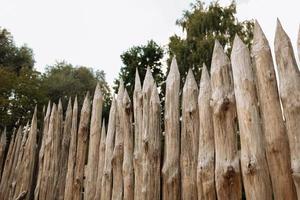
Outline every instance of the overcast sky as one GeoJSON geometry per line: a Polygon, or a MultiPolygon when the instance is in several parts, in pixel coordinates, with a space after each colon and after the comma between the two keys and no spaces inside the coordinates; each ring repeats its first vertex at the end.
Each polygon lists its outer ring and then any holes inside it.
{"type": "MultiPolygon", "coordinates": [[[[108,82],[111,84],[118,74],[121,63],[120,56],[125,50],[134,45],[145,44],[148,40],[153,39],[161,45],[166,46],[168,42],[168,38],[175,33],[182,35],[181,29],[175,25],[175,21],[182,16],[183,10],[188,9],[192,0],[120,0],[118,1],[110,0],[1,0],[0,13],[0,26],[9,29],[18,45],[25,43],[34,50],[36,63],[35,67],[40,71],[44,70],[45,66],[54,64],[57,61],[65,60],[74,65],[81,65],[91,67],[95,69],[102,69],[106,72],[108,82]]],[[[238,5],[237,14],[239,20],[252,19],[257,19],[260,23],[272,47],[276,26],[276,19],[278,16],[291,39],[295,47],[300,20],[300,0],[237,0],[238,5]]],[[[229,0],[220,0],[221,5],[228,5],[229,0]]],[[[204,2],[211,2],[208,0],[204,2]]]]}

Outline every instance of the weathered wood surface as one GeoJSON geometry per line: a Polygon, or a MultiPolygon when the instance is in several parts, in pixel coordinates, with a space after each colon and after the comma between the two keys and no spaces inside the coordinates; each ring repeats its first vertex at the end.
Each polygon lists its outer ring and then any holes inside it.
{"type": "Polygon", "coordinates": [[[300,24],[299,26],[298,36],[297,43],[298,57],[300,63],[300,24]]]}
{"type": "Polygon", "coordinates": [[[254,28],[254,38],[252,50],[252,54],[254,58],[254,66],[258,91],[258,95],[261,117],[262,117],[266,148],[266,153],[270,175],[275,199],[296,199],[297,197],[290,169],[289,145],[286,130],[285,128],[281,110],[277,85],[274,66],[270,48],[267,40],[258,22],[256,20],[254,28]]]}
{"type": "Polygon", "coordinates": [[[164,162],[162,170],[163,190],[163,199],[168,200],[180,200],[180,163],[179,165],[180,157],[180,126],[179,117],[180,115],[179,110],[180,106],[179,103],[180,81],[180,75],[175,57],[174,57],[171,64],[169,73],[166,82],[165,108],[165,115],[164,120],[165,124],[165,151],[164,162]]]}
{"type": "Polygon", "coordinates": [[[116,101],[114,97],[113,97],[109,115],[108,129],[107,132],[105,148],[105,159],[103,173],[101,191],[101,200],[110,200],[112,195],[112,159],[114,147],[115,135],[116,127],[115,129],[116,117],[116,101]]]}
{"type": "Polygon", "coordinates": [[[133,162],[133,158],[134,138],[132,126],[132,109],[131,102],[126,89],[123,96],[122,107],[121,113],[122,113],[121,123],[123,128],[124,136],[124,149],[123,170],[123,180],[124,188],[123,186],[124,196],[123,200],[133,200],[134,198],[134,179],[133,162]]]}
{"type": "Polygon", "coordinates": [[[134,191],[134,199],[137,200],[141,199],[142,193],[141,195],[142,183],[142,148],[141,150],[142,142],[142,125],[143,109],[142,111],[143,101],[141,83],[138,71],[136,68],[135,83],[133,97],[134,122],[134,180],[135,184],[134,191]]]}
{"type": "Polygon", "coordinates": [[[87,93],[84,100],[83,105],[81,110],[80,119],[78,130],[77,146],[76,153],[76,161],[74,173],[74,177],[73,196],[73,200],[79,200],[83,199],[84,179],[84,174],[86,157],[87,155],[89,126],[90,116],[90,110],[91,110],[89,93],[87,93]]]}
{"type": "Polygon", "coordinates": [[[236,117],[236,106],[232,73],[230,62],[221,45],[218,41],[215,41],[215,45],[213,53],[211,72],[212,98],[213,119],[216,157],[215,172],[215,177],[217,197],[220,199],[241,199],[242,193],[241,173],[237,141],[237,137],[235,121],[236,117]]]}
{"type": "Polygon", "coordinates": [[[121,121],[122,121],[122,109],[123,105],[122,104],[124,92],[124,85],[123,80],[120,80],[119,88],[117,97],[116,116],[116,125],[115,123],[116,128],[115,143],[112,160],[113,178],[112,199],[117,200],[122,200],[123,198],[123,179],[122,168],[123,164],[124,148],[124,132],[121,121]]]}
{"type": "Polygon", "coordinates": [[[98,168],[97,176],[96,187],[96,192],[95,197],[94,199],[96,200],[101,198],[101,189],[103,174],[105,158],[105,145],[106,135],[105,120],[103,120],[101,130],[101,137],[99,147],[99,151],[98,168]]]}
{"type": "Polygon", "coordinates": [[[246,196],[247,199],[252,199],[263,200],[272,199],[272,193],[271,182],[269,178],[269,173],[265,154],[263,134],[262,133],[259,114],[257,97],[253,72],[252,69],[249,51],[246,46],[236,34],[233,45],[231,56],[234,84],[234,89],[236,100],[238,120],[240,129],[241,151],[241,165],[246,196]]]}
{"type": "Polygon", "coordinates": [[[99,155],[99,145],[101,133],[102,111],[103,99],[99,83],[98,83],[95,90],[93,101],[90,129],[89,145],[88,156],[88,160],[86,168],[86,179],[85,181],[86,183],[84,199],[88,200],[92,200],[95,198],[96,190],[96,185],[98,169],[99,155]]]}
{"type": "Polygon", "coordinates": [[[67,171],[65,185],[64,200],[72,200],[73,198],[73,191],[72,193],[74,182],[74,173],[76,161],[77,138],[77,134],[78,114],[78,104],[77,97],[75,97],[72,113],[72,123],[71,127],[69,151],[67,163],[68,163],[67,167],[67,171]]]}
{"type": "Polygon", "coordinates": [[[198,154],[199,132],[199,116],[197,98],[198,100],[198,88],[193,73],[190,68],[183,88],[182,103],[182,118],[181,141],[180,168],[181,168],[181,196],[182,200],[197,200],[197,166],[198,154]]]}
{"type": "Polygon", "coordinates": [[[206,66],[203,64],[199,90],[198,102],[199,118],[199,149],[198,153],[197,176],[197,182],[198,200],[203,199],[212,200],[216,199],[215,184],[215,177],[214,179],[215,167],[214,165],[215,161],[215,153],[214,134],[212,113],[212,109],[210,105],[211,96],[212,92],[209,74],[206,66]]]}
{"type": "Polygon", "coordinates": [[[5,152],[7,144],[7,140],[6,131],[5,129],[1,134],[0,143],[0,183],[1,181],[1,176],[4,163],[5,159],[5,152]]]}
{"type": "Polygon", "coordinates": [[[143,86],[142,95],[143,93],[143,125],[142,148],[142,155],[143,160],[142,164],[143,168],[142,177],[142,199],[147,200],[157,199],[158,200],[160,199],[160,158],[161,148],[160,141],[161,137],[160,128],[160,102],[158,92],[149,67],[147,70],[143,86]]]}
{"type": "Polygon", "coordinates": [[[298,67],[296,61],[293,50],[292,45],[288,36],[285,32],[278,19],[277,23],[277,27],[275,37],[275,55],[279,77],[279,87],[281,102],[282,102],[283,112],[286,122],[286,127],[289,140],[290,151],[291,157],[291,164],[292,174],[298,197],[299,199],[300,195],[300,131],[300,72],[298,67]]]}

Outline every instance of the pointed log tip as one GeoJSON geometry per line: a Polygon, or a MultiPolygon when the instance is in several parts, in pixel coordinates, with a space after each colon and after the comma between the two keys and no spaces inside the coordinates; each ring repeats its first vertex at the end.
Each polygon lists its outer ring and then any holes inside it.
{"type": "Polygon", "coordinates": [[[255,57],[261,50],[263,50],[270,49],[268,41],[262,29],[257,20],[256,19],[254,26],[254,34],[253,39],[252,52],[255,57]]]}
{"type": "Polygon", "coordinates": [[[277,17],[277,23],[275,36],[274,43],[275,48],[275,52],[285,46],[291,46],[290,39],[286,32],[285,31],[279,19],[277,17]]]}
{"type": "Polygon", "coordinates": [[[139,74],[138,69],[139,68],[136,68],[135,81],[135,83],[134,90],[137,91],[141,90],[141,83],[139,74]]]}
{"type": "Polygon", "coordinates": [[[174,75],[179,75],[179,71],[177,61],[175,55],[172,59],[172,62],[171,63],[169,72],[168,77],[174,75]]]}
{"type": "Polygon", "coordinates": [[[159,104],[160,102],[160,100],[157,87],[155,83],[152,88],[151,96],[150,100],[151,102],[155,102],[159,104]]]}
{"type": "Polygon", "coordinates": [[[184,86],[183,90],[184,89],[185,91],[185,88],[190,87],[195,88],[193,87],[197,88],[197,84],[192,70],[190,67],[186,78],[186,80],[184,86]]]}
{"type": "Polygon", "coordinates": [[[96,86],[94,94],[94,98],[98,98],[97,99],[101,97],[102,95],[101,88],[99,82],[98,82],[96,86]]]}
{"type": "Polygon", "coordinates": [[[232,55],[242,50],[243,50],[247,49],[246,45],[244,43],[238,35],[236,33],[233,44],[232,51],[231,55],[232,55]]]}
{"type": "Polygon", "coordinates": [[[208,82],[210,78],[209,77],[209,73],[206,65],[205,64],[204,62],[203,64],[201,78],[201,82],[208,82]]]}
{"type": "Polygon", "coordinates": [[[147,71],[145,77],[143,85],[143,91],[145,92],[150,88],[152,87],[154,83],[154,79],[152,75],[151,71],[149,67],[147,67],[147,71]]]}
{"type": "Polygon", "coordinates": [[[127,89],[124,90],[123,99],[123,103],[125,101],[126,102],[130,101],[130,98],[128,94],[127,89]]]}

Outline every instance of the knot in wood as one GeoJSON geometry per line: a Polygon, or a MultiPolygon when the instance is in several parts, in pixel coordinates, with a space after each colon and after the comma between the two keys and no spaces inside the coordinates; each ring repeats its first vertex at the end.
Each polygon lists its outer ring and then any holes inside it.
{"type": "Polygon", "coordinates": [[[229,167],[228,165],[225,173],[224,176],[226,179],[230,179],[234,177],[235,175],[235,171],[233,166],[229,165],[229,167]]]}
{"type": "Polygon", "coordinates": [[[255,174],[256,170],[256,162],[252,160],[249,160],[248,164],[247,165],[247,169],[246,174],[251,175],[255,174]]]}

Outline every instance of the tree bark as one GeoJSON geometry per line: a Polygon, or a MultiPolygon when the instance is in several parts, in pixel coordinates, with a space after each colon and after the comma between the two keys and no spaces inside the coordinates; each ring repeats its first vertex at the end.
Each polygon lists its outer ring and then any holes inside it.
{"type": "Polygon", "coordinates": [[[105,145],[105,158],[103,175],[102,179],[101,194],[101,200],[111,200],[112,192],[112,160],[114,145],[116,126],[116,101],[114,97],[113,97],[109,115],[109,120],[107,133],[105,145]]]}
{"type": "Polygon", "coordinates": [[[169,74],[166,81],[165,109],[165,151],[164,162],[162,171],[163,179],[163,199],[168,200],[180,200],[180,166],[179,162],[180,156],[180,141],[179,102],[180,80],[180,75],[175,56],[172,60],[170,69],[169,74]]]}
{"type": "Polygon", "coordinates": [[[215,172],[215,166],[214,168],[215,158],[214,132],[213,125],[212,110],[210,106],[210,102],[212,90],[211,88],[210,79],[207,69],[206,65],[203,65],[200,84],[199,94],[198,99],[199,121],[199,149],[198,154],[197,177],[197,183],[198,199],[212,200],[216,199],[214,174],[215,172]]]}
{"type": "Polygon", "coordinates": [[[103,120],[102,124],[101,137],[99,147],[99,154],[98,171],[97,175],[96,190],[96,194],[94,199],[97,200],[99,200],[101,197],[101,188],[103,176],[104,165],[105,159],[105,147],[106,133],[105,124],[105,120],[103,120]]]}
{"type": "Polygon", "coordinates": [[[101,132],[102,112],[103,97],[101,92],[99,83],[98,83],[95,90],[93,101],[93,105],[92,110],[90,134],[89,143],[88,157],[88,161],[86,169],[86,183],[84,199],[88,200],[92,200],[95,198],[96,190],[97,174],[98,170],[99,152],[99,145],[101,132]]]}
{"type": "Polygon", "coordinates": [[[134,183],[135,181],[134,194],[134,199],[137,200],[141,199],[142,193],[141,194],[142,186],[142,147],[141,149],[142,143],[142,124],[143,112],[142,108],[143,104],[142,91],[140,79],[138,72],[136,68],[135,84],[133,97],[134,117],[134,174],[135,178],[134,183]]]}
{"type": "Polygon", "coordinates": [[[77,147],[76,154],[76,162],[74,174],[75,180],[74,179],[73,196],[73,200],[79,200],[83,199],[84,179],[84,175],[85,163],[87,154],[88,140],[90,113],[90,102],[89,93],[87,93],[81,110],[80,120],[79,124],[78,133],[77,147]]]}
{"type": "Polygon", "coordinates": [[[256,90],[252,69],[249,51],[246,46],[236,34],[233,45],[233,49],[231,54],[232,66],[233,70],[234,88],[236,100],[238,119],[240,131],[241,147],[241,165],[246,196],[247,199],[252,199],[263,200],[272,199],[272,190],[267,163],[265,155],[264,142],[260,122],[256,90]]]}
{"type": "Polygon", "coordinates": [[[123,198],[123,179],[122,170],[124,151],[124,135],[123,128],[121,123],[122,119],[122,103],[124,92],[124,84],[122,80],[120,80],[119,91],[118,90],[116,113],[117,113],[116,118],[116,129],[115,144],[113,153],[112,164],[113,174],[112,178],[113,178],[112,199],[117,200],[122,200],[123,198]]]}
{"type": "Polygon", "coordinates": [[[78,114],[78,106],[77,97],[76,95],[74,102],[72,114],[71,136],[70,140],[70,144],[68,158],[68,162],[66,178],[65,189],[64,196],[64,200],[72,200],[73,198],[73,193],[74,177],[74,173],[76,161],[77,141],[77,134],[78,114]]]}
{"type": "Polygon", "coordinates": [[[291,164],[292,174],[298,197],[300,199],[300,133],[300,122],[299,124],[300,118],[300,72],[296,62],[293,50],[292,45],[288,36],[283,29],[279,21],[277,23],[277,28],[275,36],[275,53],[279,78],[279,85],[280,97],[282,102],[283,112],[286,122],[286,127],[289,140],[290,151],[291,155],[291,164]]]}
{"type": "Polygon", "coordinates": [[[198,97],[198,88],[193,73],[190,68],[189,70],[183,90],[182,101],[182,119],[181,142],[181,153],[180,157],[181,177],[181,196],[182,200],[197,200],[197,164],[198,154],[199,132],[199,116],[197,99],[198,97]]]}
{"type": "Polygon", "coordinates": [[[297,197],[290,169],[290,155],[288,139],[282,115],[274,68],[272,57],[268,42],[258,22],[256,20],[254,28],[254,40],[252,52],[255,61],[254,67],[256,74],[256,79],[258,91],[258,96],[260,107],[260,111],[263,123],[263,129],[266,142],[266,153],[274,194],[274,199],[296,199],[297,197]]]}
{"type": "Polygon", "coordinates": [[[123,97],[122,108],[121,113],[122,111],[122,121],[121,121],[124,133],[124,149],[123,170],[123,178],[124,190],[123,188],[124,194],[124,200],[133,200],[134,198],[134,181],[133,160],[133,140],[132,119],[132,108],[130,99],[126,90],[125,91],[123,97]]]}
{"type": "Polygon", "coordinates": [[[242,187],[241,178],[240,161],[237,143],[236,122],[236,104],[235,100],[232,73],[230,62],[219,42],[216,40],[213,54],[211,72],[212,96],[213,120],[215,136],[216,163],[215,168],[215,172],[216,190],[218,199],[242,199],[242,187]]]}

